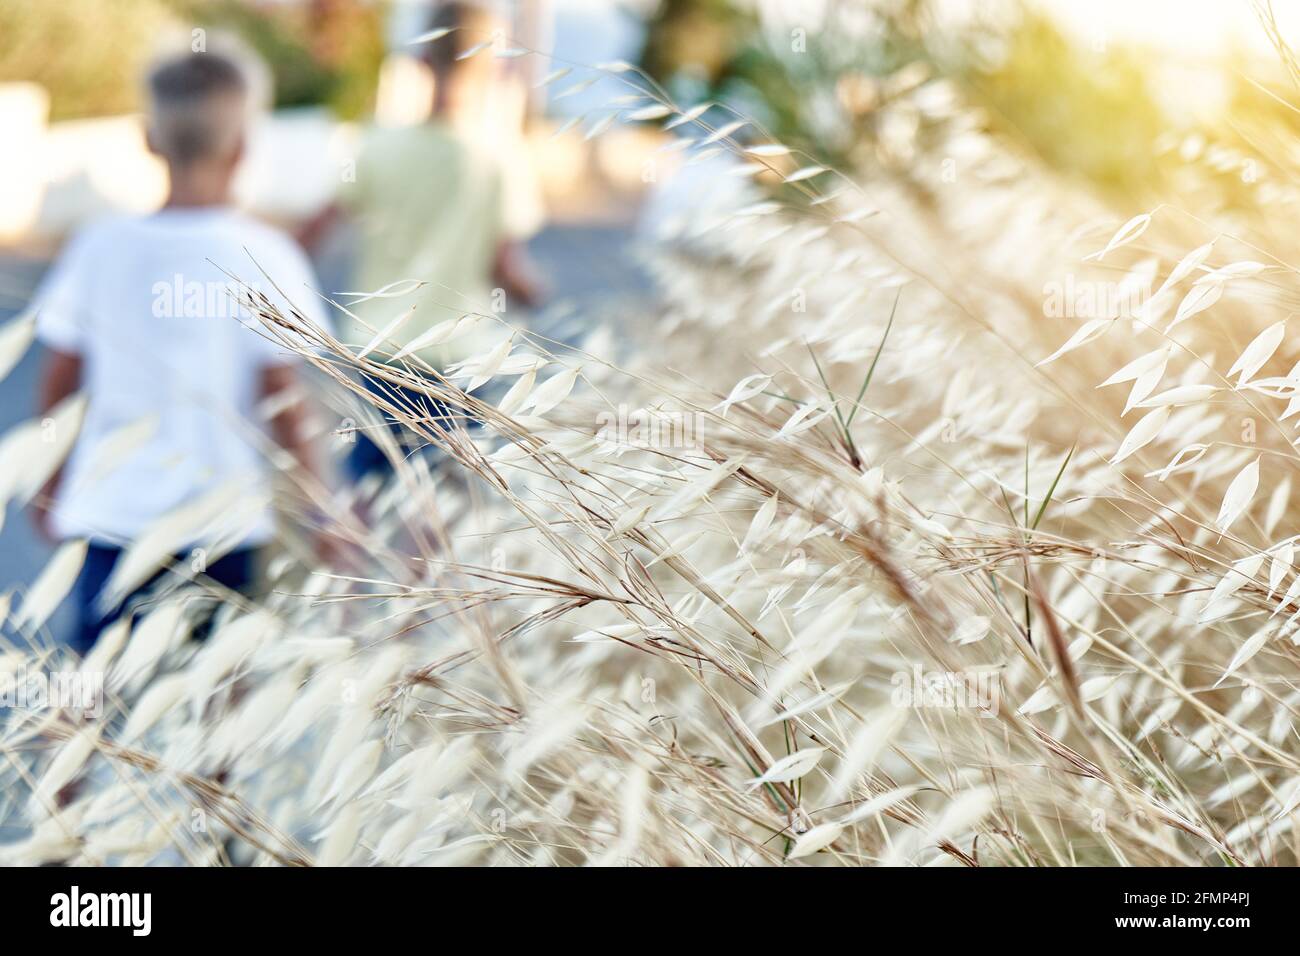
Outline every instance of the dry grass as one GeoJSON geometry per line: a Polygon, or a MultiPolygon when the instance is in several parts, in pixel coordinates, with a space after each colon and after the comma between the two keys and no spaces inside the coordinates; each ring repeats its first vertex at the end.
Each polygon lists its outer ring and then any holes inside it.
{"type": "MultiPolygon", "coordinates": [[[[1300,381],[1285,337],[1242,377],[1228,371],[1257,334],[1290,313],[1294,268],[1169,206],[1131,227],[976,133],[937,83],[895,101],[921,115],[932,142],[930,188],[882,173],[861,187],[830,171],[795,180],[776,201],[709,224],[653,259],[662,302],[632,326],[638,348],[616,368],[598,332],[583,350],[554,353],[533,336],[501,325],[514,344],[470,369],[511,384],[536,374],[498,408],[462,391],[467,380],[382,361],[387,344],[365,357],[263,304],[265,332],[298,349],[344,392],[365,396],[358,375],[399,381],[487,423],[482,430],[445,429],[418,407],[385,406],[439,455],[394,458],[397,479],[360,517],[319,488],[296,488],[292,500],[324,509],[357,565],[345,574],[303,576],[280,561],[276,590],[258,610],[231,605],[201,649],[167,639],[95,660],[115,691],[108,717],[82,724],[59,712],[6,724],[7,792],[35,829],[4,852],[9,861],[253,863],[1186,865],[1295,864],[1300,768],[1293,723],[1300,696],[1290,498],[1297,455],[1285,410],[1300,381]],[[1214,244],[1133,317],[1084,306],[1080,317],[1045,317],[1046,284],[1069,276],[1077,289],[1160,287],[1191,248],[1214,244]],[[691,441],[632,447],[600,432],[620,406],[648,409],[661,401],[691,441]],[[987,695],[964,706],[904,699],[917,674],[924,683],[955,674],[987,695]],[[1167,347],[1164,372],[1098,388],[1130,360],[1167,347]],[[1222,286],[1221,299],[1168,329],[1186,295],[1222,286]],[[1040,365],[1091,318],[1098,337],[1040,365]],[[81,794],[59,807],[56,794],[81,773],[81,794]],[[962,156],[953,182],[939,174],[942,157],[962,156]],[[1113,236],[1128,242],[1085,262],[1113,236]]],[[[807,163],[761,154],[760,163],[784,176],[807,163]]]]}

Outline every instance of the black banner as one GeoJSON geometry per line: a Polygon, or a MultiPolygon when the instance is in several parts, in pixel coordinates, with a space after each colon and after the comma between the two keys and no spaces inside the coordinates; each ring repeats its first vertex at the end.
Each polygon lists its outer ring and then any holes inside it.
{"type": "MultiPolygon", "coordinates": [[[[850,919],[862,930],[898,930],[922,916],[934,932],[957,928],[965,936],[987,930],[1051,933],[1047,938],[1073,942],[1099,937],[1185,940],[1191,933],[1228,944],[1241,933],[1289,926],[1281,911],[1293,894],[1293,874],[1281,870],[959,869],[856,870],[824,868],[729,870],[466,870],[164,869],[79,869],[51,867],[0,872],[9,930],[20,936],[79,933],[132,943],[148,941],[186,942],[233,937],[247,942],[338,943],[340,932],[382,930],[385,940],[426,939],[433,924],[439,933],[486,934],[497,944],[503,931],[533,937],[562,916],[571,929],[585,921],[579,911],[601,920],[616,914],[653,923],[655,938],[667,943],[680,926],[683,941],[715,934],[722,940],[758,913],[778,933],[783,913],[797,923],[819,912],[818,933],[850,919]]],[[[741,935],[753,939],[753,926],[741,935]]]]}

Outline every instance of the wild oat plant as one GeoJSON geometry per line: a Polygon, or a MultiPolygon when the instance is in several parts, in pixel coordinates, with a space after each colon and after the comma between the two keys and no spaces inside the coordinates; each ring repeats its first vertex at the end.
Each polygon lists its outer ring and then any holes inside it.
{"type": "MultiPolygon", "coordinates": [[[[6,707],[3,737],[7,863],[638,865],[1294,865],[1300,776],[1294,721],[1300,698],[1300,590],[1291,507],[1300,367],[1284,333],[1292,267],[1169,206],[1125,223],[981,134],[948,86],[910,73],[884,107],[909,117],[859,182],[767,139],[755,125],[679,106],[639,84],[623,116],[679,127],[688,157],[724,152],[759,191],[753,203],[695,220],[648,256],[659,294],[645,314],[611,317],[577,348],[557,346],[485,310],[452,317],[403,350],[391,343],[405,314],[394,286],[394,321],[358,351],[247,293],[264,331],[314,364],[349,423],[384,444],[396,471],[388,485],[332,494],[284,467],[281,509],[319,525],[340,544],[337,565],[312,568],[294,540],[270,566],[270,593],[257,603],[217,593],[173,554],[240,499],[227,489],[166,520],[133,547],[111,585],[121,594],[170,566],[156,599],[77,663],[50,641],[45,624],[78,571],[82,544],[64,544],[32,586],[3,603],[10,641],[3,672],[103,675],[103,707],[6,707]],[[486,327],[499,332],[493,349],[443,373],[420,365],[414,351],[486,327]],[[375,398],[362,380],[405,384],[429,404],[375,398]],[[398,418],[415,453],[391,439],[379,416],[398,418]],[[186,637],[218,605],[205,642],[186,637]]],[[[65,453],[81,407],[76,401],[7,435],[0,450],[5,501],[28,500],[65,453]]],[[[31,340],[31,322],[19,319],[0,338],[0,367],[11,368],[31,340]]]]}

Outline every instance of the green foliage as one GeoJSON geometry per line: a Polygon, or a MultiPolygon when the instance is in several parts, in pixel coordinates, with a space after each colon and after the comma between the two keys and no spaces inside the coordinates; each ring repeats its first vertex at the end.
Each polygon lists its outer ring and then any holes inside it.
{"type": "Polygon", "coordinates": [[[159,32],[167,25],[170,15],[162,0],[58,0],[52,3],[29,0],[0,0],[0,82],[29,81],[43,85],[51,96],[51,115],[54,119],[115,114],[139,109],[141,89],[139,71],[150,55],[159,32]]]}
{"type": "Polygon", "coordinates": [[[647,25],[647,33],[640,63],[651,75],[662,81],[670,81],[685,71],[712,86],[724,79],[740,49],[746,45],[754,27],[753,16],[737,7],[729,0],[665,0],[647,25]]]}
{"type": "Polygon", "coordinates": [[[365,0],[321,0],[299,5],[257,5],[241,0],[0,0],[0,81],[35,81],[51,94],[51,119],[112,115],[137,110],[142,106],[142,73],[157,50],[158,39],[170,28],[185,36],[194,26],[231,31],[241,37],[268,65],[274,80],[276,106],[326,105],[345,118],[362,116],[371,108],[383,55],[382,6],[365,0]]]}
{"type": "Polygon", "coordinates": [[[709,99],[730,103],[757,119],[779,140],[833,165],[853,166],[860,147],[876,135],[871,107],[878,104],[878,82],[906,66],[919,62],[934,66],[925,42],[932,0],[897,0],[850,11],[837,8],[825,25],[819,21],[798,24],[797,35],[765,21],[748,5],[728,0],[668,0],[650,22],[641,65],[686,103],[709,99]],[[841,28],[847,16],[851,27],[841,28]]]}
{"type": "Polygon", "coordinates": [[[355,0],[317,0],[313,3],[280,7],[253,7],[243,0],[171,0],[172,5],[187,21],[236,33],[269,65],[274,81],[276,107],[327,105],[344,118],[357,118],[371,109],[384,49],[380,6],[355,0]]]}
{"type": "Polygon", "coordinates": [[[1139,190],[1157,178],[1154,145],[1163,125],[1160,110],[1148,91],[1145,72],[1133,52],[1113,47],[1101,52],[1082,50],[1065,36],[1050,18],[1027,10],[1007,38],[1005,53],[993,68],[968,73],[969,86],[989,109],[991,126],[1020,140],[1056,169],[1081,176],[1105,188],[1128,192],[1139,190]]]}
{"type": "Polygon", "coordinates": [[[935,9],[930,0],[906,0],[872,7],[875,28],[856,32],[809,29],[805,52],[783,48],[784,34],[764,33],[750,8],[724,0],[668,0],[651,23],[641,62],[657,80],[692,100],[710,98],[740,103],[764,122],[779,139],[834,164],[853,164],[876,134],[874,111],[881,103],[882,81],[904,67],[920,63],[932,74],[955,80],[974,103],[985,107],[993,130],[1011,137],[1053,167],[1112,191],[1134,193],[1159,180],[1155,144],[1163,125],[1160,109],[1147,89],[1146,71],[1133,53],[1117,47],[1096,54],[1065,35],[1050,17],[1024,8],[1016,17],[965,22],[959,33],[944,38],[935,30],[935,9]],[[696,88],[683,89],[683,76],[696,88]]]}

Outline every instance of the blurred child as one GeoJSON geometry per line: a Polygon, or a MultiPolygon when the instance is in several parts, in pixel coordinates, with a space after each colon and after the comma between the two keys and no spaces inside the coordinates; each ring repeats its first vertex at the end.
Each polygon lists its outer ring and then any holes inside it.
{"type": "MultiPolygon", "coordinates": [[[[74,647],[84,655],[104,628],[130,606],[135,594],[105,608],[99,594],[124,550],[164,515],[208,499],[225,486],[237,487],[247,510],[230,509],[231,528],[206,528],[204,542],[217,530],[233,538],[233,549],[200,568],[210,581],[239,592],[254,584],[256,550],[271,538],[270,472],[253,419],[258,401],[295,386],[295,355],[261,335],[231,295],[236,275],[287,311],[281,288],[305,318],[322,325],[327,319],[314,293],[311,267],[302,252],[287,236],[238,212],[232,205],[232,182],[244,150],[250,99],[249,81],[235,61],[213,52],[186,54],[163,62],[148,76],[150,149],[167,163],[171,183],[164,208],[150,215],[114,218],[80,231],[61,255],[36,297],[38,335],[50,351],[38,397],[43,411],[82,389],[88,400],[85,420],[67,464],[38,501],[38,521],[51,538],[86,537],[91,544],[75,592],[79,621],[74,647]],[[123,429],[143,421],[147,437],[123,447],[123,429]]],[[[270,423],[271,436],[310,470],[299,403],[289,403],[270,423]]],[[[190,569],[195,542],[177,541],[178,555],[190,569]]]]}
{"type": "MultiPolygon", "coordinates": [[[[372,291],[401,280],[423,280],[426,284],[409,295],[363,301],[354,308],[360,322],[344,321],[341,339],[357,346],[366,344],[399,313],[414,307],[414,312],[392,336],[394,351],[445,320],[468,313],[535,305],[539,293],[520,244],[509,235],[502,161],[485,147],[480,134],[499,62],[489,51],[461,58],[475,46],[492,40],[502,25],[483,9],[468,3],[448,2],[436,9],[429,29],[452,31],[422,47],[435,81],[430,119],[420,125],[377,130],[362,147],[353,176],[339,202],[359,222],[361,233],[355,288],[372,291]]],[[[471,335],[443,345],[419,350],[415,354],[438,370],[479,351],[484,338],[471,335]]],[[[388,470],[381,449],[360,433],[348,464],[354,478],[388,470]]],[[[428,407],[428,399],[384,383],[372,386],[401,404],[428,407]]],[[[319,233],[330,216],[324,216],[312,232],[319,233]]],[[[491,324],[484,322],[482,332],[491,335],[491,324]]]]}

